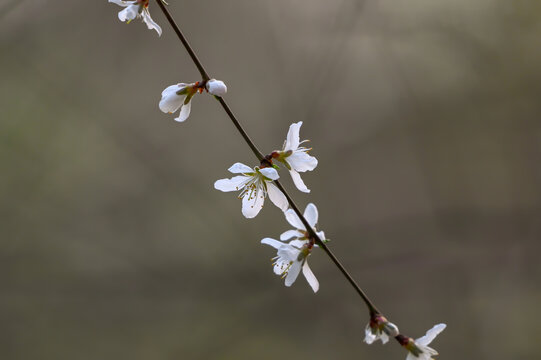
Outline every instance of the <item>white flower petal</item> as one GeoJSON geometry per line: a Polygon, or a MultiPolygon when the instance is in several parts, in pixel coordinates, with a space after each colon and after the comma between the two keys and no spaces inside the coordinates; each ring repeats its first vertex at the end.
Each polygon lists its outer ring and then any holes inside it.
{"type": "Polygon", "coordinates": [[[177,111],[182,105],[185,99],[185,95],[177,95],[176,92],[182,88],[177,85],[172,85],[165,89],[162,93],[162,97],[159,103],[159,107],[162,112],[167,113],[172,113],[177,111]]]}
{"type": "Polygon", "coordinates": [[[316,232],[316,235],[322,240],[326,240],[326,239],[325,235],[323,231],[320,231],[316,232]]]}
{"type": "Polygon", "coordinates": [[[118,13],[118,17],[122,22],[134,20],[138,15],[139,5],[128,5],[127,7],[118,13]]]}
{"type": "Polygon", "coordinates": [[[288,209],[285,213],[284,212],[286,219],[289,223],[292,226],[296,229],[305,230],[307,229],[305,227],[293,209],[288,209]]]}
{"type": "Polygon", "coordinates": [[[307,242],[308,244],[308,240],[300,240],[296,239],[289,242],[289,245],[298,249],[301,249],[307,242]]]}
{"type": "Polygon", "coordinates": [[[313,203],[309,203],[305,209],[304,214],[303,214],[305,218],[308,222],[310,226],[315,227],[317,223],[318,219],[318,212],[317,208],[313,203]]]}
{"type": "Polygon", "coordinates": [[[441,323],[434,326],[434,327],[427,331],[426,335],[422,337],[415,340],[415,342],[419,344],[420,345],[425,346],[431,343],[437,335],[443,331],[446,327],[446,324],[441,323]]]}
{"type": "Polygon", "coordinates": [[[302,265],[302,270],[305,277],[314,292],[317,292],[319,289],[319,283],[317,279],[313,273],[308,265],[307,261],[305,261],[303,267],[302,265]]]}
{"type": "Polygon", "coordinates": [[[267,190],[269,198],[275,205],[283,211],[287,210],[287,209],[289,205],[288,201],[284,194],[272,183],[268,182],[270,183],[267,183],[267,190]]]}
{"type": "Polygon", "coordinates": [[[417,357],[410,352],[409,351],[406,359],[407,360],[422,360],[424,357],[422,353],[420,356],[421,357],[417,357]]]}
{"type": "Polygon", "coordinates": [[[292,169],[289,171],[293,181],[297,188],[299,190],[306,193],[310,193],[310,191],[306,186],[303,181],[298,172],[293,169],[292,169]]]}
{"type": "Polygon", "coordinates": [[[265,238],[261,240],[261,243],[264,244],[269,245],[275,248],[275,249],[279,249],[280,247],[284,245],[284,243],[274,239],[270,238],[265,238]]]}
{"type": "Polygon", "coordinates": [[[175,121],[180,122],[184,122],[189,117],[191,110],[191,101],[186,104],[182,105],[181,110],[178,117],[174,119],[175,121]]]}
{"type": "Polygon", "coordinates": [[[227,92],[227,87],[224,82],[219,80],[213,79],[212,79],[207,82],[206,87],[207,91],[211,94],[217,96],[222,96],[226,94],[227,92]]]}
{"type": "Polygon", "coordinates": [[[299,172],[311,171],[315,169],[318,164],[318,160],[304,151],[296,151],[291,155],[286,158],[285,159],[291,167],[295,170],[299,172]]]}
{"type": "Polygon", "coordinates": [[[246,165],[238,162],[234,164],[228,169],[229,172],[234,173],[253,173],[254,171],[255,170],[246,165]]]}
{"type": "Polygon", "coordinates": [[[229,179],[223,179],[217,180],[214,184],[215,189],[225,192],[236,191],[240,190],[249,179],[249,177],[245,176],[236,176],[229,179]]]}
{"type": "Polygon", "coordinates": [[[272,180],[277,180],[279,177],[279,175],[277,171],[273,168],[268,167],[259,170],[261,174],[268,178],[272,180]]]}
{"type": "Polygon", "coordinates": [[[387,334],[383,333],[380,334],[380,339],[382,343],[382,344],[386,344],[389,340],[389,336],[387,334]]]}
{"type": "Polygon", "coordinates": [[[286,231],[280,235],[280,240],[289,240],[293,238],[297,238],[303,235],[297,230],[288,230],[286,231]]]}
{"type": "Polygon", "coordinates": [[[369,324],[368,324],[365,329],[365,335],[364,342],[370,345],[371,344],[377,339],[376,335],[373,334],[369,324]]]}
{"type": "Polygon", "coordinates": [[[299,134],[300,130],[300,128],[302,125],[302,121],[300,122],[291,124],[287,135],[286,142],[284,147],[284,151],[292,150],[292,151],[296,150],[299,146],[300,140],[299,134]]]}
{"type": "Polygon", "coordinates": [[[301,268],[302,265],[300,261],[294,261],[290,268],[289,267],[288,273],[285,279],[285,286],[289,287],[290,286],[294,283],[298,276],[300,272],[301,268]]]}
{"type": "Polygon", "coordinates": [[[428,355],[424,355],[429,359],[432,356],[438,355],[438,352],[434,349],[427,346],[421,346],[421,347],[425,354],[429,354],[428,355]]]}
{"type": "Polygon", "coordinates": [[[162,33],[162,30],[160,26],[152,19],[148,10],[148,8],[144,8],[142,12],[142,16],[143,20],[147,25],[148,29],[155,29],[160,37],[162,33]]]}
{"type": "Polygon", "coordinates": [[[247,193],[242,199],[242,214],[247,218],[254,218],[259,213],[262,208],[264,204],[264,194],[260,189],[258,192],[253,194],[251,199],[247,193]]]}
{"type": "Polygon", "coordinates": [[[297,248],[293,247],[286,243],[283,243],[281,247],[278,249],[277,254],[279,257],[288,262],[291,261],[297,261],[298,256],[300,252],[297,248]]]}
{"type": "Polygon", "coordinates": [[[116,4],[120,6],[126,7],[128,6],[136,3],[136,1],[132,1],[114,0],[110,0],[107,2],[116,4]]]}
{"type": "MultiPolygon", "coordinates": [[[[161,96],[164,97],[172,96],[176,95],[177,96],[181,96],[176,94],[179,91],[183,89],[190,84],[183,83],[179,83],[177,84],[171,85],[164,89],[162,92],[161,96]]],[[[182,95],[183,97],[185,96],[183,95],[182,95]]]]}

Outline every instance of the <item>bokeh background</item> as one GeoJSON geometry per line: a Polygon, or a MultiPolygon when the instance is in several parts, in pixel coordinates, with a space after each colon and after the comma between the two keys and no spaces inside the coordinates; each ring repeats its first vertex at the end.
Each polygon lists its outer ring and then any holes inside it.
{"type": "MultiPolygon", "coordinates": [[[[255,164],[253,156],[219,106],[209,95],[194,98],[190,120],[180,125],[157,108],[161,91],[171,83],[199,81],[198,73],[155,4],[151,3],[151,15],[165,29],[161,39],[137,20],[126,26],[117,19],[118,6],[102,1],[0,0],[0,358],[5,359],[343,359],[402,359],[407,354],[397,344],[365,346],[362,341],[367,315],[362,303],[326,256],[316,252],[309,261],[322,286],[315,296],[302,277],[289,289],[271,271],[272,249],[258,243],[262,237],[275,237],[289,228],[278,208],[268,204],[255,220],[244,219],[235,195],[213,190],[214,180],[229,176],[226,170],[234,161],[255,164]]],[[[541,242],[541,2],[534,0],[408,0],[287,0],[170,0],[170,9],[211,74],[229,84],[227,100],[256,143],[267,153],[281,146],[290,123],[304,120],[300,138],[310,139],[320,166],[303,178],[312,191],[308,196],[295,190],[286,172],[282,180],[302,208],[311,201],[319,205],[321,227],[332,240],[330,246],[385,314],[407,334],[416,338],[437,322],[447,322],[448,328],[433,344],[442,359],[539,359],[541,355],[541,242]]]]}

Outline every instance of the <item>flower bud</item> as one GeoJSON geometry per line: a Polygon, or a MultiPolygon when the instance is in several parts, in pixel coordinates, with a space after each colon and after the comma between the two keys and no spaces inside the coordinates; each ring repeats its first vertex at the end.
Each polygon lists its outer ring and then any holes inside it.
{"type": "Polygon", "coordinates": [[[399,335],[399,331],[398,327],[394,324],[390,322],[385,322],[383,325],[383,331],[390,337],[395,337],[399,335]]]}
{"type": "Polygon", "coordinates": [[[226,94],[227,92],[227,87],[224,82],[214,79],[210,79],[206,84],[206,88],[209,93],[216,96],[222,96],[226,94]]]}

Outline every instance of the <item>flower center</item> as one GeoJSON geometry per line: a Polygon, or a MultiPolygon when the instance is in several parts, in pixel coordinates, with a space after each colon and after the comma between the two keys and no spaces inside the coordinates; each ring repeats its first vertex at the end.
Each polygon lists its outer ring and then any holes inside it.
{"type": "Polygon", "coordinates": [[[281,273],[282,279],[287,276],[288,272],[291,267],[293,263],[293,261],[291,261],[287,262],[287,261],[282,259],[278,256],[271,259],[271,261],[274,261],[275,259],[279,259],[271,264],[274,266],[279,266],[281,273]]]}

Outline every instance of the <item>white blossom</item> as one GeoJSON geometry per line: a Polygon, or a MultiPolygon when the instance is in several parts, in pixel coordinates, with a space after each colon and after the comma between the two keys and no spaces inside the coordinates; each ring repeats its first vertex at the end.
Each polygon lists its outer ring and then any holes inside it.
{"type": "Polygon", "coordinates": [[[300,145],[309,140],[300,141],[299,131],[302,125],[302,121],[297,123],[293,123],[290,127],[282,151],[275,151],[272,156],[285,164],[289,171],[294,183],[299,190],[308,194],[310,191],[304,183],[300,176],[299,172],[313,171],[318,164],[318,160],[314,157],[308,154],[309,148],[301,147],[300,145]]]}
{"type": "Polygon", "coordinates": [[[209,93],[216,96],[224,96],[227,92],[227,87],[224,82],[219,80],[214,79],[210,79],[206,84],[206,88],[209,93]]]}
{"type": "Polygon", "coordinates": [[[123,22],[130,22],[136,18],[142,18],[143,22],[147,25],[148,29],[155,29],[160,37],[162,33],[161,27],[151,18],[148,8],[149,0],[137,0],[133,1],[113,0],[108,1],[123,7],[125,8],[118,13],[119,19],[123,22]]]}
{"type": "Polygon", "coordinates": [[[181,110],[178,117],[174,121],[183,122],[189,117],[191,110],[191,100],[197,91],[197,87],[198,83],[193,83],[189,84],[185,83],[181,83],[169,86],[162,92],[159,107],[162,112],[169,113],[174,113],[180,108],[181,110]]]}
{"type": "MultiPolygon", "coordinates": [[[[286,231],[280,235],[280,241],[270,238],[265,238],[261,242],[277,249],[277,256],[273,258],[274,272],[278,275],[285,277],[285,285],[290,286],[294,283],[301,269],[304,275],[314,292],[318,292],[319,286],[318,281],[308,265],[307,258],[310,255],[312,248],[317,246],[310,242],[310,237],[304,225],[293,209],[288,209],[284,214],[288,222],[294,229],[286,231]]],[[[305,209],[303,216],[321,240],[325,240],[325,235],[323,231],[317,231],[316,227],[318,219],[318,212],[316,206],[310,202],[305,209]]]]}
{"type": "MultiPolygon", "coordinates": [[[[281,234],[280,239],[281,241],[294,239],[301,240],[308,240],[309,236],[306,228],[302,222],[293,209],[289,209],[284,212],[286,219],[289,223],[295,229],[288,230],[281,234]]],[[[326,241],[324,231],[317,231],[316,227],[318,220],[318,212],[317,207],[313,203],[309,203],[306,207],[303,216],[322,241],[326,241]]]]}
{"type": "Polygon", "coordinates": [[[270,200],[279,208],[284,212],[288,206],[288,201],[284,194],[280,191],[272,181],[279,178],[277,171],[273,168],[268,167],[264,168],[254,167],[253,169],[241,163],[236,163],[228,169],[231,173],[243,175],[234,176],[230,179],[222,179],[215,182],[214,187],[218,190],[225,192],[236,191],[240,191],[239,198],[242,199],[242,214],[247,218],[255,218],[263,206],[265,197],[268,195],[270,200]]]}
{"type": "Polygon", "coordinates": [[[392,323],[388,322],[384,316],[377,314],[373,314],[368,325],[366,326],[365,331],[365,337],[364,341],[368,344],[371,344],[377,340],[381,340],[382,344],[386,344],[389,340],[389,336],[394,337],[398,335],[399,333],[397,326],[392,323]]]}
{"type": "Polygon", "coordinates": [[[277,249],[277,256],[273,258],[273,267],[274,273],[285,279],[285,286],[290,286],[294,283],[302,269],[303,274],[314,292],[317,292],[319,288],[319,282],[311,270],[308,264],[307,259],[311,251],[311,247],[308,240],[294,240],[288,243],[283,242],[270,238],[263,238],[260,243],[269,245],[277,249]]]}
{"type": "Polygon", "coordinates": [[[400,335],[403,338],[399,339],[401,343],[409,352],[406,360],[431,360],[433,356],[438,355],[438,352],[434,349],[428,346],[435,338],[439,334],[446,328],[446,324],[441,323],[434,326],[434,327],[427,331],[426,335],[415,340],[411,338],[407,338],[400,335]]]}

